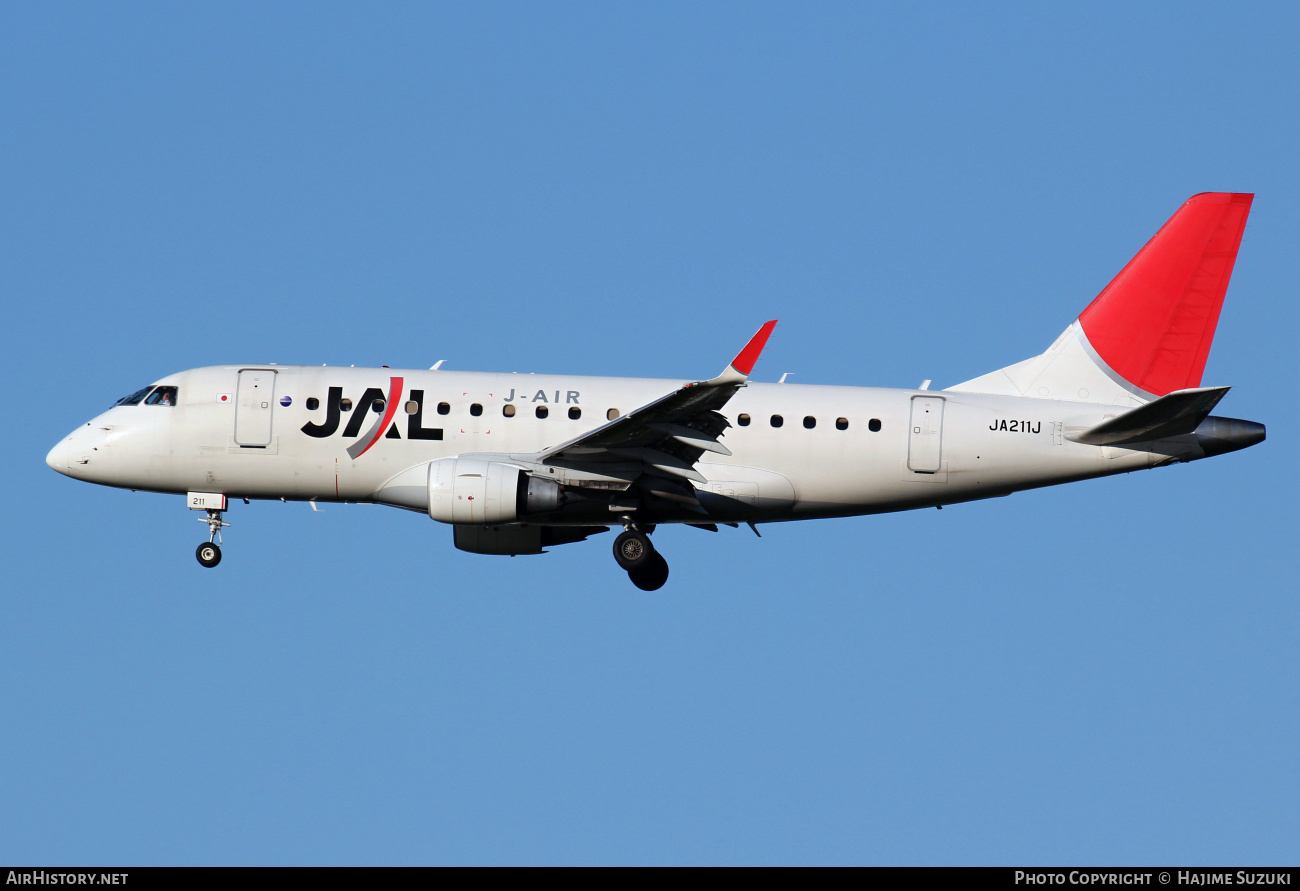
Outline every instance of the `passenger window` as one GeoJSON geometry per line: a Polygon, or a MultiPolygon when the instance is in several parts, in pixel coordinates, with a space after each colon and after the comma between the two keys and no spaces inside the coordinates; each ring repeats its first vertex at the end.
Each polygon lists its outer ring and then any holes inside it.
{"type": "Polygon", "coordinates": [[[371,410],[376,413],[381,413],[384,411],[386,404],[385,400],[379,399],[371,402],[371,410]]]}
{"type": "Polygon", "coordinates": [[[748,413],[743,413],[738,416],[737,421],[739,426],[749,426],[751,422],[751,417],[748,413]]]}
{"type": "Polygon", "coordinates": [[[307,410],[312,411],[318,410],[319,406],[319,399],[315,397],[309,397],[305,403],[307,410]]]}
{"type": "Polygon", "coordinates": [[[609,408],[606,414],[607,420],[611,421],[616,419],[620,416],[619,411],[615,408],[609,408]]]}
{"type": "Polygon", "coordinates": [[[353,404],[351,398],[344,398],[340,400],[340,411],[347,412],[351,411],[353,404]]]}
{"type": "Polygon", "coordinates": [[[814,429],[816,425],[816,420],[814,416],[805,416],[803,420],[803,426],[807,429],[814,429]]]}
{"type": "Polygon", "coordinates": [[[470,414],[476,417],[481,416],[483,412],[483,405],[476,403],[470,405],[470,414]]]}
{"type": "Polygon", "coordinates": [[[581,415],[581,408],[577,407],[570,407],[568,410],[568,418],[575,420],[580,419],[581,415]]]}
{"type": "Polygon", "coordinates": [[[148,397],[145,401],[145,405],[175,406],[177,398],[177,388],[173,386],[159,386],[148,397]]]}
{"type": "Polygon", "coordinates": [[[440,402],[437,406],[437,413],[440,415],[445,415],[449,414],[450,410],[450,405],[445,402],[440,402]]]}
{"type": "Polygon", "coordinates": [[[535,413],[537,418],[542,419],[546,418],[549,412],[547,406],[543,405],[540,405],[536,407],[535,413]]]}
{"type": "Polygon", "coordinates": [[[503,407],[503,415],[506,417],[514,417],[516,413],[516,407],[512,404],[508,404],[503,407]]]}
{"type": "Polygon", "coordinates": [[[783,424],[783,418],[780,414],[775,414],[771,416],[770,421],[772,427],[777,428],[781,427],[783,424]]]}
{"type": "Polygon", "coordinates": [[[874,418],[868,422],[868,427],[871,432],[879,432],[881,429],[881,420],[874,418]]]}
{"type": "Polygon", "coordinates": [[[836,419],[836,430],[846,430],[849,425],[847,418],[841,417],[836,419]]]}
{"type": "Polygon", "coordinates": [[[419,403],[413,400],[405,402],[405,412],[409,415],[413,415],[418,413],[420,409],[419,403]]]}

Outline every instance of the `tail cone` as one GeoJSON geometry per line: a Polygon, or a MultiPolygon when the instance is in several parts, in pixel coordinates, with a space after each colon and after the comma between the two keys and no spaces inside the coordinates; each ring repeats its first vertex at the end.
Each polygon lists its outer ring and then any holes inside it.
{"type": "Polygon", "coordinates": [[[1262,442],[1266,437],[1266,426],[1256,422],[1213,416],[1209,416],[1193,432],[1206,457],[1210,457],[1246,448],[1262,442]]]}

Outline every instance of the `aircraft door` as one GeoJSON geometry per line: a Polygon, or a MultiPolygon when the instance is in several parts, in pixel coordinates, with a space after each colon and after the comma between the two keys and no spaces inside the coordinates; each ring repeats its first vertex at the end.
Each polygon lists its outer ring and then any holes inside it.
{"type": "Polygon", "coordinates": [[[908,468],[914,472],[935,473],[941,469],[941,447],[944,401],[941,397],[931,396],[912,396],[911,421],[909,431],[908,468]]]}
{"type": "Polygon", "coordinates": [[[262,369],[246,369],[240,371],[237,389],[234,439],[240,447],[266,447],[272,443],[272,418],[276,372],[262,369]]]}

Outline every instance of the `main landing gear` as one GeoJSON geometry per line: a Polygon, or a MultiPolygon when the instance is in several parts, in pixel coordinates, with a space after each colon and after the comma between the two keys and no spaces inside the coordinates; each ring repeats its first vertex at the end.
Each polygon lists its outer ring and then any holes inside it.
{"type": "Polygon", "coordinates": [[[628,524],[623,532],[614,540],[613,551],[616,562],[626,571],[634,585],[643,590],[652,591],[661,588],[667,581],[669,574],[669,568],[665,559],[655,550],[648,536],[633,524],[628,524]]]}
{"type": "Polygon", "coordinates": [[[210,529],[209,542],[200,544],[196,550],[196,557],[199,563],[206,568],[213,568],[220,562],[222,554],[219,545],[222,541],[221,532],[222,527],[228,527],[230,524],[222,520],[222,512],[218,510],[208,509],[206,518],[197,518],[199,522],[207,523],[210,529]]]}

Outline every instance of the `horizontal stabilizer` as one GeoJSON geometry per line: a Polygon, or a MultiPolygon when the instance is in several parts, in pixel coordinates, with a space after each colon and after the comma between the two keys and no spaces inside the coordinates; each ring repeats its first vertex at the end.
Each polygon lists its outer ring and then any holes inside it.
{"type": "Polygon", "coordinates": [[[1193,433],[1231,388],[1220,387],[1178,390],[1102,423],[1082,433],[1067,436],[1071,441],[1100,446],[1115,446],[1156,440],[1193,433]]]}

